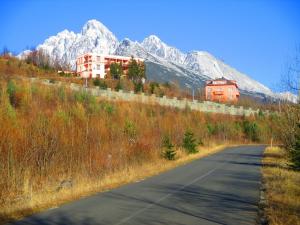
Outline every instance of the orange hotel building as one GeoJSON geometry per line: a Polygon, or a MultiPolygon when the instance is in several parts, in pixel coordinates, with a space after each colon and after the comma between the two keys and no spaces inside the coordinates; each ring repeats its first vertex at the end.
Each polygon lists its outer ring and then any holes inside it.
{"type": "Polygon", "coordinates": [[[206,82],[205,91],[205,96],[206,100],[210,101],[223,102],[237,102],[239,98],[240,95],[236,81],[232,80],[227,80],[227,79],[223,77],[214,80],[210,80],[206,82]]]}
{"type": "MultiPolygon", "coordinates": [[[[126,74],[128,69],[128,64],[131,59],[131,57],[120,56],[114,55],[105,55],[93,53],[87,53],[77,57],[76,64],[76,71],[79,76],[83,78],[105,78],[105,76],[108,72],[110,69],[110,64],[113,63],[118,63],[122,64],[124,74],[126,74]]],[[[134,58],[138,63],[144,61],[143,59],[139,58],[134,58]]]]}

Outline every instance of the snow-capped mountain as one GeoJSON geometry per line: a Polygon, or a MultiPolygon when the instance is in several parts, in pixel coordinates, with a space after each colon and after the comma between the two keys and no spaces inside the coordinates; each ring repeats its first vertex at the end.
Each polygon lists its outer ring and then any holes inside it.
{"type": "Polygon", "coordinates": [[[268,95],[272,95],[272,91],[268,88],[260,83],[252,79],[244,74],[229,66],[217,59],[213,56],[207,52],[201,51],[195,51],[188,54],[185,61],[185,65],[190,69],[206,75],[214,79],[221,77],[224,77],[231,80],[236,80],[240,88],[246,91],[251,92],[255,92],[259,90],[263,93],[268,95]]]}
{"type": "Polygon", "coordinates": [[[163,42],[156,36],[154,35],[150,35],[149,37],[145,38],[141,44],[147,51],[157,56],[165,59],[170,61],[174,63],[183,64],[185,60],[186,56],[187,55],[183,53],[179,50],[173,47],[171,47],[167,45],[163,42]]]}
{"type": "Polygon", "coordinates": [[[119,45],[115,52],[116,55],[129,56],[133,56],[142,58],[146,59],[145,64],[146,62],[146,70],[147,78],[159,82],[173,82],[178,84],[183,87],[188,88],[195,88],[195,89],[199,88],[206,82],[204,81],[210,78],[202,75],[200,77],[199,74],[184,67],[184,65],[168,60],[151,53],[144,48],[143,43],[141,44],[135,41],[135,42],[127,38],[125,38],[119,45]]]}
{"type": "MultiPolygon", "coordinates": [[[[127,38],[119,42],[115,35],[105,26],[97,20],[89,20],[83,27],[80,33],[75,33],[71,31],[65,30],[54,36],[49,37],[45,42],[37,46],[37,50],[42,50],[49,55],[52,62],[58,62],[64,65],[70,65],[71,68],[75,69],[75,61],[78,55],[88,52],[92,52],[102,54],[112,54],[145,58],[147,78],[161,82],[167,81],[178,83],[180,86],[188,88],[198,88],[204,85],[206,80],[222,77],[230,79],[236,80],[242,93],[264,97],[278,97],[279,95],[274,94],[270,89],[246,75],[240,72],[214,57],[210,53],[202,51],[193,51],[184,53],[174,47],[169,46],[153,34],[146,38],[140,43],[136,41],[132,41],[127,38]]],[[[21,59],[30,51],[26,50],[18,55],[21,59]]]]}
{"type": "Polygon", "coordinates": [[[294,94],[290,92],[282,92],[280,93],[276,93],[277,99],[279,99],[283,101],[286,101],[296,103],[299,101],[298,96],[297,96],[294,94]]]}
{"type": "Polygon", "coordinates": [[[120,42],[114,53],[114,54],[124,56],[133,56],[146,59],[147,58],[149,57],[149,53],[141,46],[141,44],[136,41],[134,42],[127,38],[126,38],[120,42]]]}
{"type": "Polygon", "coordinates": [[[59,33],[55,36],[52,36],[45,40],[43,44],[37,46],[37,49],[42,49],[45,53],[49,54],[53,62],[59,62],[64,65],[69,64],[73,68],[75,68],[75,61],[78,55],[83,54],[87,52],[92,52],[104,54],[113,54],[115,51],[119,43],[117,39],[113,33],[106,27],[101,23],[96,20],[89,20],[83,27],[80,33],[76,34],[71,31],[65,30],[59,33]]]}

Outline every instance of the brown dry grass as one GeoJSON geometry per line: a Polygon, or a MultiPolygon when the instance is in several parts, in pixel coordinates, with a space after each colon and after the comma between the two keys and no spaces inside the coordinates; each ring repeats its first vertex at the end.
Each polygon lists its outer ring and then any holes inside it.
{"type": "Polygon", "coordinates": [[[266,212],[270,225],[300,225],[300,172],[294,171],[289,169],[287,157],[285,152],[283,149],[276,147],[268,147],[265,152],[265,156],[263,160],[264,165],[263,170],[263,174],[264,180],[266,184],[266,194],[268,203],[267,205],[266,212]]]}

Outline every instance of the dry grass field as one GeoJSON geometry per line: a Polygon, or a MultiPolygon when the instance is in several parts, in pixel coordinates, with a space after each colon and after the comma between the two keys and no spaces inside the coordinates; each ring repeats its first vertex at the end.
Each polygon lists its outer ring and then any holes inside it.
{"type": "Polygon", "coordinates": [[[270,147],[265,150],[265,156],[263,160],[264,165],[263,170],[263,174],[264,180],[266,184],[266,195],[268,203],[267,205],[266,212],[270,225],[300,225],[300,172],[294,171],[289,168],[289,163],[285,152],[283,149],[276,147],[270,148],[270,147]]]}

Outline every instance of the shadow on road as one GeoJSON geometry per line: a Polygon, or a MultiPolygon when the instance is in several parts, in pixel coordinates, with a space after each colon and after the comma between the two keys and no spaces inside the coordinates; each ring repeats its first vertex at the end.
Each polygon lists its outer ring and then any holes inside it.
{"type": "Polygon", "coordinates": [[[60,213],[56,213],[54,217],[53,215],[46,217],[48,216],[38,217],[29,217],[24,220],[20,221],[16,221],[8,224],[19,225],[55,225],[53,224],[60,225],[75,225],[79,224],[84,225],[107,225],[104,223],[100,223],[90,218],[85,218],[83,217],[79,218],[75,215],[72,216],[68,215],[69,216],[60,213]]]}
{"type": "MultiPolygon", "coordinates": [[[[137,184],[129,189],[117,189],[112,191],[97,195],[100,207],[97,206],[98,221],[93,217],[89,217],[84,213],[73,214],[69,211],[58,211],[52,213],[36,215],[12,224],[25,225],[48,225],[53,224],[64,225],[71,224],[75,225],[80,224],[90,225],[129,224],[172,224],[176,225],[191,224],[217,224],[221,225],[230,224],[254,224],[258,209],[258,205],[260,178],[261,154],[241,153],[225,153],[230,155],[230,157],[207,159],[208,163],[218,163],[225,164],[203,180],[192,178],[197,181],[190,183],[183,183],[181,179],[173,179],[167,182],[163,179],[156,179],[155,182],[146,180],[137,184]],[[101,213],[101,209],[105,209],[107,205],[102,204],[104,198],[113,206],[109,211],[113,217],[101,213]],[[124,223],[117,223],[124,221],[124,223]]],[[[188,171],[184,171],[183,176],[188,175],[188,171]]]]}
{"type": "Polygon", "coordinates": [[[121,193],[109,193],[110,198],[125,201],[133,201],[143,203],[147,209],[141,210],[140,215],[136,214],[134,221],[143,220],[143,224],[155,224],[157,223],[145,222],[156,220],[164,223],[165,224],[185,224],[172,220],[172,215],[182,214],[180,215],[188,220],[205,220],[209,224],[231,224],[233,220],[235,224],[252,224],[253,222],[248,216],[242,216],[250,213],[257,214],[257,208],[258,200],[250,195],[248,196],[242,195],[239,189],[246,189],[253,190],[253,186],[256,190],[259,184],[255,175],[247,177],[247,180],[245,180],[242,173],[238,173],[230,176],[230,177],[238,182],[235,186],[228,185],[226,180],[220,180],[216,185],[220,187],[224,186],[228,187],[227,191],[222,191],[217,188],[216,189],[206,188],[200,183],[191,185],[184,187],[181,185],[176,184],[168,185],[156,185],[147,189],[149,192],[162,193],[166,198],[160,198],[159,200],[153,201],[146,197],[141,197],[139,194],[135,195],[125,195],[121,193]]]}

